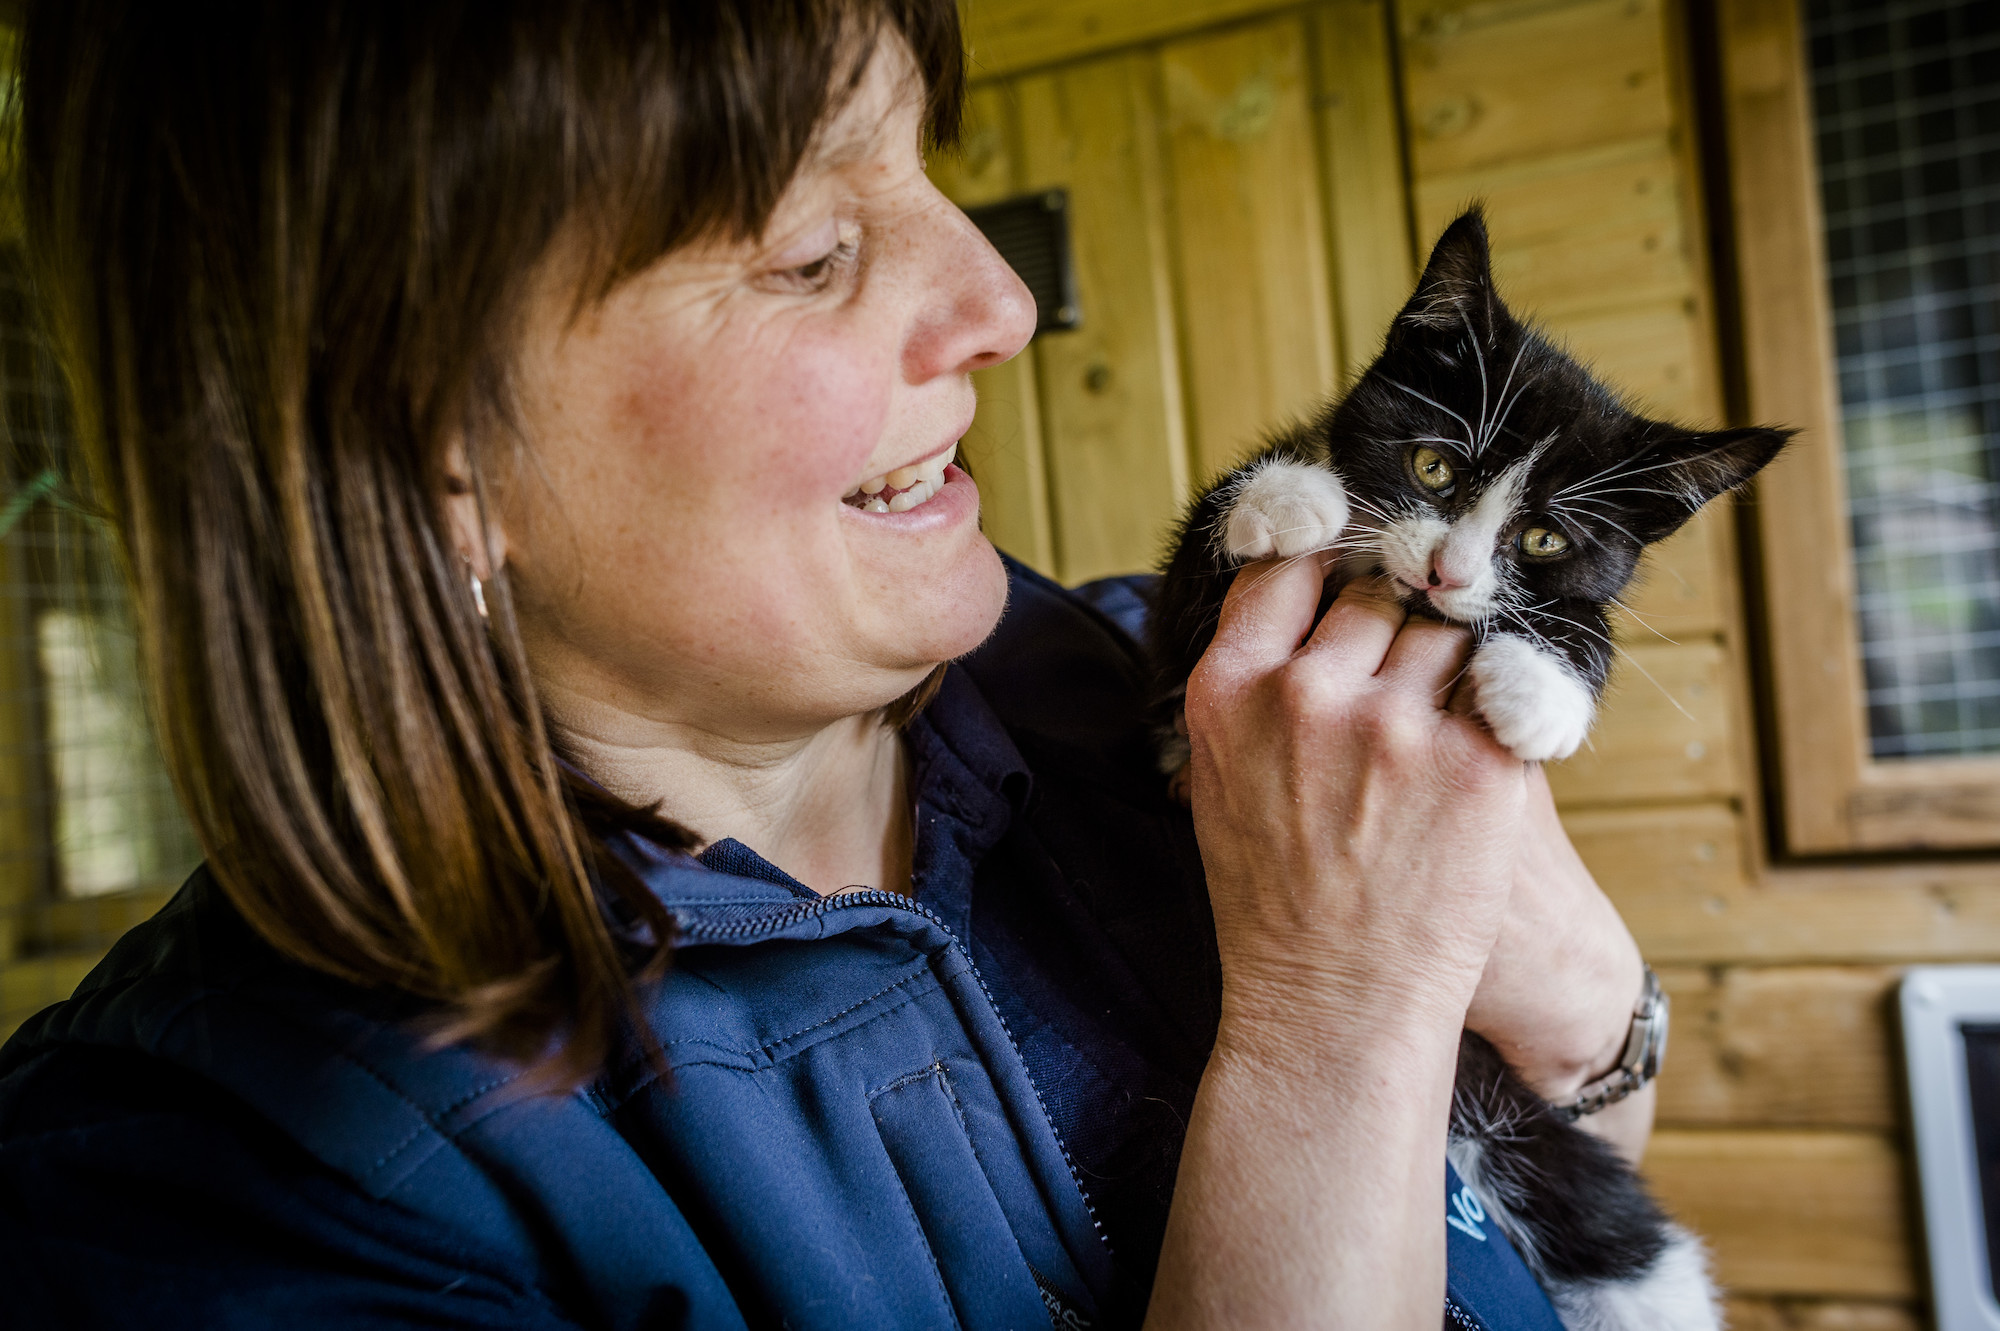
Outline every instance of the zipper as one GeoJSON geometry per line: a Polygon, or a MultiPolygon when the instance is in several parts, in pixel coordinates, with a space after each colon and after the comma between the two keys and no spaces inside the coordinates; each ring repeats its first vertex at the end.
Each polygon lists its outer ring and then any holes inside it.
{"type": "Polygon", "coordinates": [[[850,907],[883,906],[909,911],[934,924],[960,952],[1007,1039],[1090,1218],[1097,1238],[1109,1255],[1113,1249],[1094,1204],[1068,1148],[1047,1109],[1044,1098],[997,1003],[969,951],[941,917],[905,895],[881,889],[863,889],[807,902],[762,919],[719,925],[680,926],[680,937],[689,941],[731,939],[747,942],[850,907]]]}
{"type": "Polygon", "coordinates": [[[1445,1312],[1452,1323],[1461,1331],[1487,1331],[1483,1323],[1468,1310],[1463,1308],[1448,1290],[1445,1297],[1445,1312]]]}

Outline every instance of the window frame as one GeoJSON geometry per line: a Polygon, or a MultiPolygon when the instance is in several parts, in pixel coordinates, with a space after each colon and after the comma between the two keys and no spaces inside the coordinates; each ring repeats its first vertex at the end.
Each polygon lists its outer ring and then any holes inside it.
{"type": "Polygon", "coordinates": [[[2000,848],[2000,758],[1875,760],[1870,751],[1855,599],[1856,584],[1843,463],[1842,415],[1838,398],[1808,63],[1799,0],[1718,0],[1714,9],[1717,87],[1729,199],[1722,218],[1734,260],[1741,379],[1739,401],[1743,417],[1792,426],[1800,432],[1787,452],[1758,483],[1750,522],[1761,567],[1762,713],[1771,765],[1775,829],[1785,855],[2000,848]]]}

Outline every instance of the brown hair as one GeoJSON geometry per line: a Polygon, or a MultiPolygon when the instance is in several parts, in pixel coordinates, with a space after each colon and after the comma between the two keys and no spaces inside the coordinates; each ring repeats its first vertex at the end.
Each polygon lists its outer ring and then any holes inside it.
{"type": "MultiPolygon", "coordinates": [[[[129,556],[150,693],[169,767],[227,897],[263,938],[292,959],[359,984],[392,986],[438,1001],[444,1037],[474,1039],[568,1081],[599,1065],[635,1001],[633,981],[663,967],[672,923],[658,900],[606,855],[594,830],[634,815],[566,776],[552,749],[500,577],[487,586],[491,625],[481,620],[442,513],[446,442],[464,438],[476,479],[505,435],[508,366],[527,285],[560,230],[585,236],[582,302],[597,298],[675,247],[706,236],[754,237],[763,227],[823,119],[853,87],[879,34],[899,33],[928,80],[927,131],[944,144],[956,136],[964,61],[954,0],[235,0],[66,0],[34,6],[22,48],[20,149],[31,261],[70,375],[90,484],[115,519],[129,556]],[[609,913],[645,927],[614,931],[609,913]]],[[[653,835],[685,848],[688,835],[657,819],[653,835]]]]}

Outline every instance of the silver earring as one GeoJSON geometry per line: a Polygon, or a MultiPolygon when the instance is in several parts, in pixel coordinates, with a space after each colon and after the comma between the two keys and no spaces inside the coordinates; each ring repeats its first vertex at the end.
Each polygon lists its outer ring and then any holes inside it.
{"type": "Polygon", "coordinates": [[[477,612],[483,620],[490,619],[481,581],[475,573],[468,573],[470,588],[477,612]]]}

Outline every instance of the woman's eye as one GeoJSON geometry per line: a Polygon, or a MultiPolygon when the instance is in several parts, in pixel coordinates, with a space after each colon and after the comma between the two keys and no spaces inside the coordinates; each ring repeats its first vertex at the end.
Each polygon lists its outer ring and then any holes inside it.
{"type": "Polygon", "coordinates": [[[829,285],[855,258],[858,252],[858,234],[844,226],[839,232],[837,242],[816,257],[804,263],[780,269],[776,275],[786,284],[807,290],[819,290],[829,285]]]}
{"type": "Polygon", "coordinates": [[[816,284],[831,272],[834,265],[838,251],[837,249],[809,263],[790,270],[788,275],[799,281],[816,284]]]}
{"type": "Polygon", "coordinates": [[[827,253],[807,263],[784,271],[784,276],[789,280],[804,286],[815,288],[825,285],[843,265],[850,252],[849,246],[844,242],[827,253]]]}
{"type": "Polygon", "coordinates": [[[1533,527],[1523,531],[1518,538],[1518,546],[1524,554],[1536,558],[1548,558],[1562,553],[1569,548],[1570,540],[1561,532],[1545,527],[1533,527]]]}
{"type": "Polygon", "coordinates": [[[1432,448],[1420,446],[1411,454],[1411,466],[1420,485],[1434,493],[1443,494],[1448,493],[1455,483],[1455,470],[1445,457],[1432,448]]]}

